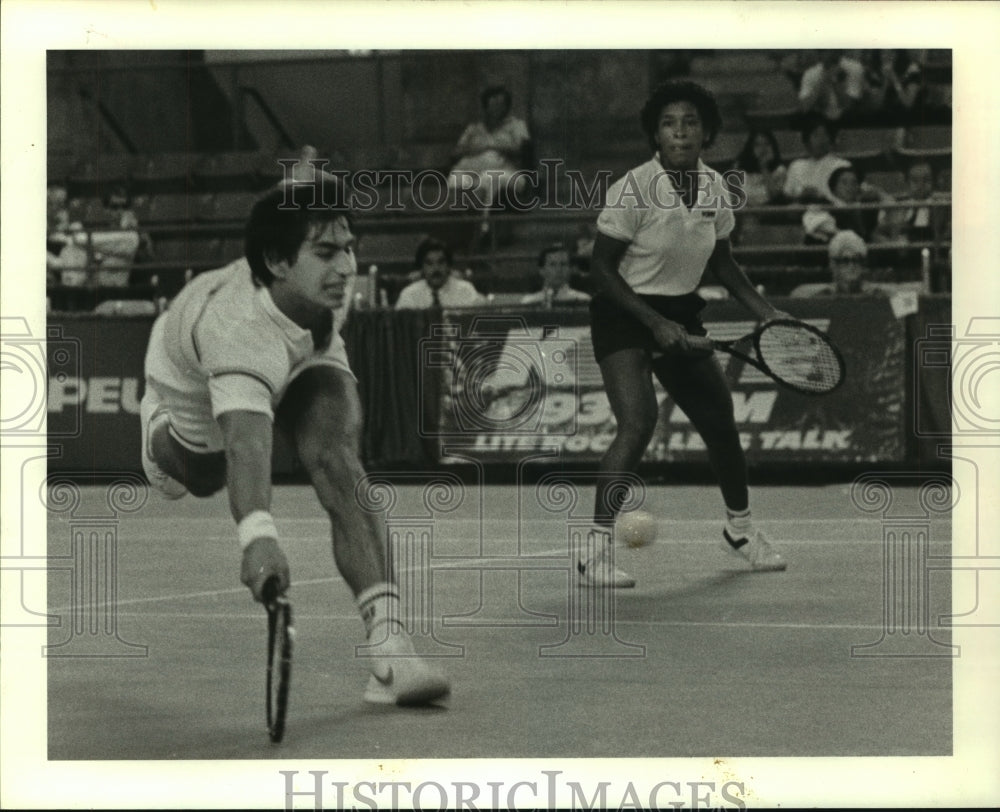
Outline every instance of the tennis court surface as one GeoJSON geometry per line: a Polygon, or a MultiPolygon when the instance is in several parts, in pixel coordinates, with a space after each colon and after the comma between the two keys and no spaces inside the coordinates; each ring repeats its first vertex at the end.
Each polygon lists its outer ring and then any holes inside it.
{"type": "MultiPolygon", "coordinates": [[[[784,573],[752,573],[718,547],[720,501],[715,487],[650,486],[644,506],[660,518],[656,544],[619,553],[619,564],[639,580],[635,590],[621,590],[609,608],[577,584],[567,540],[588,511],[592,492],[582,488],[575,507],[534,486],[486,485],[438,500],[420,484],[396,484],[390,526],[405,541],[399,578],[419,650],[440,660],[452,680],[452,698],[441,706],[411,709],[367,705],[361,698],[368,672],[353,648],[362,642],[362,625],[347,587],[332,566],[328,522],[308,486],[277,486],[272,507],[292,568],[296,647],[287,731],[282,745],[270,745],[264,726],[265,613],[238,581],[239,554],[226,497],[166,503],[151,495],[144,507],[103,525],[104,561],[84,563],[72,540],[89,505],[107,510],[104,488],[88,486],[76,515],[49,513],[48,553],[78,564],[49,571],[49,611],[62,619],[51,631],[48,664],[48,751],[50,760],[135,759],[894,756],[945,755],[952,753],[952,666],[949,632],[938,621],[951,611],[950,574],[944,565],[952,547],[949,515],[929,517],[924,559],[911,558],[878,514],[862,511],[851,499],[851,485],[755,488],[753,500],[757,521],[789,562],[784,573]],[[118,595],[112,606],[81,610],[82,570],[100,572],[118,595]],[[887,608],[929,617],[929,630],[905,622],[887,608]],[[921,656],[883,656],[906,648],[921,656]]],[[[917,501],[915,489],[895,497],[917,501]]]]}

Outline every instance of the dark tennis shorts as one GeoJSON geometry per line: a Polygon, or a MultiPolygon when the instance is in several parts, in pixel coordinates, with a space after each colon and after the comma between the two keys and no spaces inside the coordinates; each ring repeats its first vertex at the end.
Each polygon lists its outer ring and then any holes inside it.
{"type": "MultiPolygon", "coordinates": [[[[624,349],[639,348],[649,352],[660,351],[649,329],[630,314],[601,297],[595,297],[590,303],[591,336],[595,357],[599,363],[610,354],[624,349]]],[[[697,293],[676,296],[639,295],[641,299],[664,317],[681,325],[691,335],[703,336],[708,335],[700,319],[700,314],[706,303],[697,293]]]]}

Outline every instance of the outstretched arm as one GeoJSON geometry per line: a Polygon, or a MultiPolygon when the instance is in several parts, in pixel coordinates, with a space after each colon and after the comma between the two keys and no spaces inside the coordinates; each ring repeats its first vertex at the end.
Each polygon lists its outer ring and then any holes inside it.
{"type": "Polygon", "coordinates": [[[223,433],[226,454],[228,490],[231,510],[234,520],[238,523],[253,511],[260,510],[269,511],[271,499],[271,462],[273,431],[270,416],[257,412],[236,410],[220,414],[218,420],[223,433]]]}
{"type": "Polygon", "coordinates": [[[238,534],[243,553],[240,578],[250,589],[256,600],[261,601],[264,584],[271,576],[279,577],[279,591],[283,592],[289,585],[289,570],[287,560],[278,545],[277,533],[270,515],[271,489],[271,462],[273,431],[271,416],[253,411],[234,410],[220,414],[218,420],[223,432],[226,456],[228,490],[232,514],[238,525],[238,534]]]}

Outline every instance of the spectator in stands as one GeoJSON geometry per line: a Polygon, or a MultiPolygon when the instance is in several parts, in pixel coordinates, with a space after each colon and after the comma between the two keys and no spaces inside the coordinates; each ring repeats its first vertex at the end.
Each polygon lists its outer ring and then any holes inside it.
{"type": "Polygon", "coordinates": [[[802,138],[809,156],[791,161],[783,189],[785,197],[794,202],[811,202],[831,200],[829,181],[833,172],[842,167],[850,166],[850,162],[833,152],[836,134],[835,126],[821,116],[813,116],[808,118],[802,130],[802,138]]]}
{"type": "Polygon", "coordinates": [[[543,282],[542,290],[525,295],[520,304],[550,306],[554,304],[567,304],[587,302],[591,299],[589,295],[570,286],[571,268],[569,250],[561,243],[554,243],[541,250],[538,260],[538,270],[543,282]]]}
{"type": "Polygon", "coordinates": [[[782,162],[778,143],[773,133],[769,130],[751,131],[736,161],[735,168],[744,173],[743,188],[747,197],[747,202],[750,206],[784,203],[784,188],[788,171],[787,166],[782,162]]]}
{"type": "Polygon", "coordinates": [[[487,300],[471,283],[455,275],[452,270],[452,253],[450,247],[442,241],[432,238],[427,238],[421,242],[416,251],[416,265],[420,270],[422,278],[406,286],[401,292],[395,305],[396,309],[424,309],[446,307],[450,308],[480,306],[486,304],[487,300]]]}
{"type": "Polygon", "coordinates": [[[864,240],[870,240],[884,213],[877,209],[858,209],[852,208],[858,204],[882,202],[892,202],[892,197],[878,187],[864,183],[859,170],[849,165],[833,171],[829,180],[829,196],[834,205],[830,208],[812,207],[803,214],[802,220],[807,244],[825,244],[838,232],[847,230],[857,232],[864,240]]]}
{"type": "Polygon", "coordinates": [[[829,295],[875,294],[882,292],[879,287],[868,280],[868,249],[864,240],[854,231],[841,231],[830,240],[828,248],[828,259],[832,283],[812,283],[800,285],[791,292],[792,297],[803,297],[829,295]]]}
{"type": "Polygon", "coordinates": [[[47,191],[46,285],[82,286],[86,283],[88,258],[87,245],[87,235],[80,222],[71,222],[68,210],[68,195],[66,187],[59,184],[50,184],[47,191]]]}
{"type": "MultiPolygon", "coordinates": [[[[933,240],[940,230],[946,210],[923,205],[910,208],[889,210],[881,220],[879,226],[879,236],[884,241],[897,241],[920,242],[933,240]]],[[[906,174],[907,193],[900,197],[899,202],[928,203],[943,199],[934,191],[934,174],[931,165],[927,161],[919,160],[909,167],[906,174]]]]}
{"type": "Polygon", "coordinates": [[[149,237],[140,233],[138,220],[131,206],[129,195],[124,188],[118,187],[109,194],[104,203],[108,218],[105,228],[94,230],[91,235],[94,251],[93,258],[96,268],[95,278],[98,285],[110,287],[124,287],[128,286],[133,265],[141,249],[151,253],[149,237]]]}
{"type": "Polygon", "coordinates": [[[532,143],[526,123],[511,114],[512,99],[510,93],[505,87],[497,85],[486,88],[480,98],[483,110],[483,120],[469,124],[462,134],[453,152],[454,163],[448,180],[449,190],[472,188],[482,207],[488,208],[504,204],[514,192],[520,196],[527,184],[527,178],[517,171],[530,167],[532,143]]]}
{"type": "Polygon", "coordinates": [[[926,87],[920,63],[906,49],[883,49],[870,52],[868,60],[869,66],[866,71],[866,80],[868,87],[868,106],[871,111],[871,123],[880,123],[890,126],[897,126],[913,120],[913,113],[920,108],[926,98],[926,87]]]}
{"type": "Polygon", "coordinates": [[[866,93],[865,70],[863,64],[856,58],[840,50],[825,50],[819,52],[819,59],[803,73],[799,89],[799,104],[802,112],[819,114],[831,121],[836,121],[863,105],[866,93]]]}

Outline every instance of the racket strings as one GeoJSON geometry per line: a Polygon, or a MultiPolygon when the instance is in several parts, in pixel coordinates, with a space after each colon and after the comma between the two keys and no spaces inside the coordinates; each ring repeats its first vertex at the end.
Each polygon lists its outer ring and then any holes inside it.
{"type": "Polygon", "coordinates": [[[776,325],[765,330],[759,336],[758,349],[761,361],[777,376],[790,384],[806,391],[823,392],[834,388],[839,382],[843,373],[842,364],[838,355],[831,345],[818,334],[804,328],[792,325],[776,325]]]}

